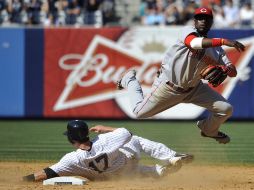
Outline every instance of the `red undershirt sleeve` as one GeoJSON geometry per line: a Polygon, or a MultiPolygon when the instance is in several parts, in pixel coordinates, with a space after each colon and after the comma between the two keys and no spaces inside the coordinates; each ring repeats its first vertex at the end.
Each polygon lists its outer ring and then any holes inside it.
{"type": "Polygon", "coordinates": [[[189,34],[185,39],[185,41],[184,42],[187,47],[191,48],[191,45],[190,44],[193,39],[197,37],[198,36],[196,36],[193,34],[189,34]]]}

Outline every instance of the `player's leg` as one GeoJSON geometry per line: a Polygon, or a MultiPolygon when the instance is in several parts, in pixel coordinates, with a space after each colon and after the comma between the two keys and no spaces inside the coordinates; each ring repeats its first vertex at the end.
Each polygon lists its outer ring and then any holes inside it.
{"type": "Polygon", "coordinates": [[[131,70],[125,74],[121,81],[121,85],[122,87],[127,89],[128,93],[128,95],[130,98],[133,110],[133,112],[137,117],[138,118],[145,118],[150,117],[167,109],[181,102],[184,97],[187,95],[185,94],[180,94],[176,92],[175,92],[160,78],[156,78],[154,83],[149,94],[148,93],[144,99],[143,95],[143,92],[141,87],[138,81],[135,76],[137,74],[131,70]]]}
{"type": "Polygon", "coordinates": [[[175,93],[172,89],[169,88],[165,82],[166,81],[158,81],[158,85],[152,87],[150,92],[148,93],[140,104],[138,104],[134,110],[134,114],[139,118],[146,118],[151,117],[159,113],[172,107],[181,102],[184,97],[184,95],[175,93]]]}
{"type": "Polygon", "coordinates": [[[158,159],[162,161],[167,165],[170,160],[170,159],[174,157],[176,153],[174,150],[172,150],[165,145],[161,143],[149,140],[141,137],[135,136],[133,137],[136,139],[136,143],[135,146],[140,150],[138,151],[143,152],[148,155],[156,159],[158,159]]]}
{"type": "Polygon", "coordinates": [[[157,164],[153,167],[159,176],[164,176],[173,173],[177,172],[182,166],[182,164],[184,164],[189,163],[193,161],[193,155],[180,153],[176,152],[165,145],[165,144],[153,141],[140,137],[134,137],[138,140],[140,149],[140,152],[143,152],[148,155],[165,163],[163,165],[159,165],[157,164]]]}
{"type": "Polygon", "coordinates": [[[124,146],[124,147],[119,150],[124,153],[128,159],[128,163],[131,162],[132,164],[135,159],[138,163],[138,161],[141,157],[141,152],[143,152],[148,155],[152,157],[160,160],[165,163],[163,165],[159,165],[159,164],[149,166],[141,165],[136,165],[135,169],[137,173],[143,176],[148,177],[160,177],[164,176],[168,174],[177,172],[181,167],[183,162],[184,163],[185,163],[192,161],[193,157],[193,156],[185,154],[180,154],[169,148],[165,145],[161,143],[155,142],[141,137],[135,136],[133,136],[130,142],[125,145],[124,146]]]}
{"type": "Polygon", "coordinates": [[[143,92],[141,86],[139,82],[136,78],[136,71],[134,70],[128,70],[124,76],[123,76],[121,80],[117,81],[117,88],[121,90],[122,89],[127,89],[128,97],[130,98],[131,106],[132,110],[136,110],[134,109],[142,102],[144,98],[143,96],[143,92]]]}
{"type": "Polygon", "coordinates": [[[202,136],[215,137],[216,140],[221,143],[227,143],[231,140],[228,136],[221,132],[219,132],[219,128],[221,125],[223,123],[232,115],[233,109],[232,107],[223,96],[218,93],[210,88],[207,84],[200,83],[200,84],[193,94],[192,94],[187,102],[190,102],[203,107],[207,108],[211,113],[206,119],[199,121],[198,122],[198,126],[201,130],[202,132],[202,136]]]}
{"type": "Polygon", "coordinates": [[[137,137],[138,136],[133,136],[129,142],[127,143],[122,147],[118,150],[121,152],[125,155],[127,159],[126,162],[124,169],[124,174],[127,173],[128,175],[133,174],[137,174],[142,176],[143,177],[160,177],[162,172],[163,168],[158,166],[148,166],[142,165],[138,163],[141,158],[141,154],[142,148],[137,137]]]}
{"type": "Polygon", "coordinates": [[[155,165],[148,165],[150,166],[144,165],[138,165],[136,170],[138,174],[142,176],[143,177],[152,177],[154,178],[163,177],[169,174],[177,172],[181,167],[180,164],[178,168],[175,167],[173,172],[173,168],[170,173],[167,167],[162,165],[157,164],[155,165]]]}
{"type": "Polygon", "coordinates": [[[140,152],[143,152],[148,155],[154,158],[162,161],[166,164],[170,164],[172,165],[176,164],[176,162],[181,160],[182,162],[187,163],[192,161],[193,159],[193,155],[188,154],[178,153],[175,151],[166,146],[165,144],[153,141],[140,137],[135,136],[139,143],[140,152]]]}
{"type": "Polygon", "coordinates": [[[118,150],[121,152],[125,155],[127,159],[126,158],[127,163],[125,167],[125,170],[130,171],[131,169],[133,173],[137,173],[140,174],[145,177],[149,176],[152,177],[158,177],[160,172],[159,167],[157,171],[155,166],[145,166],[138,164],[139,160],[141,159],[141,155],[142,147],[137,136],[132,136],[131,140],[118,150]]]}

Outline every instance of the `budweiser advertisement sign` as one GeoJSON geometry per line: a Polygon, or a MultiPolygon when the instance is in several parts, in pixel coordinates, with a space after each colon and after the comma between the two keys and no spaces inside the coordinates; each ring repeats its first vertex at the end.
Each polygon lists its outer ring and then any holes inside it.
{"type": "MultiPolygon", "coordinates": [[[[67,29],[48,29],[45,33],[45,46],[44,95],[44,115],[48,117],[75,117],[98,118],[134,118],[131,107],[129,96],[126,90],[117,91],[115,84],[120,77],[122,73],[131,68],[135,68],[137,72],[137,77],[141,84],[145,93],[149,92],[161,62],[163,55],[168,47],[173,44],[181,28],[170,29],[166,28],[145,28],[134,28],[127,30],[121,28],[109,29],[79,29],[75,30],[67,29]]],[[[232,92],[239,81],[245,81],[249,79],[251,71],[248,66],[253,55],[253,38],[238,39],[247,45],[247,50],[241,54],[231,48],[225,49],[229,57],[238,70],[238,76],[232,79],[228,79],[219,87],[215,89],[222,94],[225,98],[229,98],[232,92]]],[[[190,104],[180,104],[172,108],[156,115],[152,118],[161,119],[191,119],[199,117],[204,111],[203,108],[190,104]]]]}

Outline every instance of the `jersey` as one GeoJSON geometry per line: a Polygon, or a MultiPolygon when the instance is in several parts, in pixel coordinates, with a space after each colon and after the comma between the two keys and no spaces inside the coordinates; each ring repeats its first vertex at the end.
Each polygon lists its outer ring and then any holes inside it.
{"type": "Polygon", "coordinates": [[[126,163],[126,156],[118,149],[125,144],[130,141],[132,135],[129,131],[123,128],[119,128],[111,132],[107,133],[98,135],[95,139],[92,140],[92,145],[91,150],[87,151],[79,149],[70,153],[66,154],[59,162],[52,166],[50,168],[56,172],[60,176],[82,176],[92,180],[96,178],[97,179],[103,179],[111,173],[119,171],[126,163]]]}
{"type": "Polygon", "coordinates": [[[199,84],[201,77],[200,72],[210,64],[215,65],[223,65],[231,63],[226,55],[224,50],[220,47],[207,48],[201,49],[195,50],[197,49],[192,49],[186,46],[184,42],[186,37],[190,34],[194,34],[201,37],[194,26],[185,26],[182,33],[175,44],[167,50],[162,63],[162,76],[167,80],[175,84],[176,85],[185,89],[196,86],[199,84]]]}

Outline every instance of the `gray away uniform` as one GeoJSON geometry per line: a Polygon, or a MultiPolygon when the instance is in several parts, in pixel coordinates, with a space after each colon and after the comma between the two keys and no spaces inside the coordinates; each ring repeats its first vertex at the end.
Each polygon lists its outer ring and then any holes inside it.
{"type": "Polygon", "coordinates": [[[210,64],[223,65],[231,64],[224,51],[221,47],[208,48],[195,50],[188,47],[184,44],[185,38],[190,34],[194,33],[199,35],[196,29],[192,26],[188,26],[183,29],[183,33],[177,41],[175,45],[168,49],[161,64],[161,72],[160,77],[156,78],[149,94],[144,98],[141,86],[133,74],[126,74],[123,78],[121,83],[125,89],[127,88],[132,105],[134,114],[139,118],[146,118],[154,115],[180,103],[191,103],[208,109],[211,113],[208,118],[198,122],[198,126],[207,136],[216,136],[220,125],[232,115],[233,108],[227,101],[227,100],[218,93],[210,88],[209,86],[201,81],[200,71],[210,64]]]}

